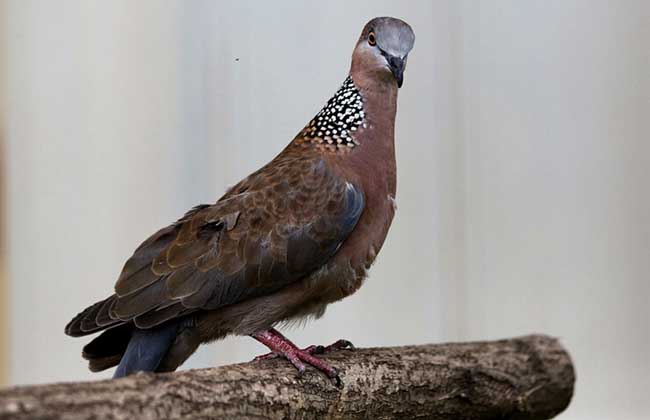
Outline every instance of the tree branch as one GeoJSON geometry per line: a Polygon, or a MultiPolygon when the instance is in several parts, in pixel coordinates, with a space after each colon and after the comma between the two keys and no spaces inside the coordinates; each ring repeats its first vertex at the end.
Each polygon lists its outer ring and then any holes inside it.
{"type": "Polygon", "coordinates": [[[343,389],[338,389],[322,375],[310,369],[301,380],[296,377],[295,370],[284,360],[272,360],[166,374],[140,374],[117,380],[18,387],[0,391],[0,419],[197,419],[201,418],[282,419],[390,419],[394,418],[461,419],[549,419],[564,410],[571,400],[575,377],[570,357],[555,338],[538,335],[500,341],[343,350],[324,357],[342,371],[343,389]]]}

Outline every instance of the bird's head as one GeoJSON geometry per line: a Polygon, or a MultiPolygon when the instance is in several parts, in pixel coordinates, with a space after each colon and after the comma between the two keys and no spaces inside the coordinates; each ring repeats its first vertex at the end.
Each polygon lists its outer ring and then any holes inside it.
{"type": "Polygon", "coordinates": [[[401,87],[408,54],[413,47],[415,39],[414,32],[408,24],[400,19],[389,17],[379,17],[371,20],[365,26],[353,53],[351,73],[367,77],[378,78],[385,81],[396,82],[398,87],[401,87]]]}

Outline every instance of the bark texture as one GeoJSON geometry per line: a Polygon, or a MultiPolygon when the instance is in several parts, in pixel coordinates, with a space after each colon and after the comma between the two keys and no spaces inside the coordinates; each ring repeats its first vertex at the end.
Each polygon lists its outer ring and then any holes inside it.
{"type": "Polygon", "coordinates": [[[339,390],[327,378],[311,369],[300,379],[288,362],[280,359],[164,374],[140,374],[116,380],[18,387],[0,391],[0,419],[205,419],[210,418],[245,419],[549,419],[563,411],[571,400],[575,378],[570,356],[555,338],[537,335],[498,341],[344,350],[323,357],[342,371],[343,387],[339,390]]]}

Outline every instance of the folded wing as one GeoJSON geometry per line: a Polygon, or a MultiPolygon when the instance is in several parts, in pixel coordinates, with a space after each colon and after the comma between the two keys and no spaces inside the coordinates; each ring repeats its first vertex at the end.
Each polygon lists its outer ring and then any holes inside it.
{"type": "Polygon", "coordinates": [[[363,210],[365,198],[360,190],[331,173],[323,161],[309,162],[302,161],[291,167],[284,165],[254,174],[235,187],[217,204],[197,206],[177,222],[158,231],[144,242],[126,263],[115,287],[115,295],[90,307],[67,325],[66,332],[71,335],[83,335],[131,321],[139,328],[149,328],[199,310],[211,310],[276,291],[304,277],[327,262],[353,230],[363,210]]]}

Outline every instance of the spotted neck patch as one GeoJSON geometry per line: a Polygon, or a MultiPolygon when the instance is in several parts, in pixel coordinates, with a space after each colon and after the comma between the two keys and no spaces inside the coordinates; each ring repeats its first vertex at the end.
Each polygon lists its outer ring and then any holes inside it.
{"type": "Polygon", "coordinates": [[[363,108],[363,99],[352,78],[348,76],[341,87],[335,94],[310,122],[303,131],[303,137],[314,141],[321,144],[334,146],[337,148],[341,147],[352,148],[359,144],[352,135],[360,126],[365,125],[364,121],[365,115],[363,108]]]}

